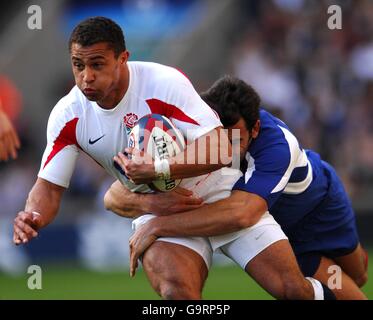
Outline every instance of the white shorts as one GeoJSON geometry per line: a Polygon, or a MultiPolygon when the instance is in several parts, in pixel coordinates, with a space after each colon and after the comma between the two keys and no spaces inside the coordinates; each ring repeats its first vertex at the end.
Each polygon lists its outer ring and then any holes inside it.
{"type": "MultiPolygon", "coordinates": [[[[163,241],[178,244],[186,247],[198,253],[204,260],[206,264],[207,268],[210,268],[212,261],[213,250],[212,249],[208,238],[200,237],[160,237],[155,241],[163,241]]],[[[151,214],[147,214],[135,219],[132,223],[132,229],[137,230],[140,226],[144,224],[150,220],[156,217],[155,215],[151,214]]]]}
{"type": "Polygon", "coordinates": [[[238,264],[244,270],[250,261],[261,252],[274,243],[281,240],[286,240],[288,239],[278,223],[275,220],[267,211],[257,224],[249,228],[240,231],[240,236],[229,242],[219,247],[218,250],[238,264]]]}
{"type": "MultiPolygon", "coordinates": [[[[218,250],[240,265],[244,270],[247,263],[259,253],[275,242],[287,238],[279,225],[272,216],[267,211],[262,217],[257,224],[249,228],[215,237],[159,237],[156,241],[162,241],[179,244],[191,249],[199,254],[204,260],[209,269],[211,265],[213,252],[218,250]]],[[[203,176],[204,178],[196,184],[186,180],[181,186],[192,191],[200,197],[203,198],[205,203],[211,203],[229,197],[233,186],[242,174],[239,170],[224,168],[203,176]]],[[[132,222],[132,227],[134,231],[140,226],[156,216],[151,214],[147,214],[139,217],[132,222]]]]}
{"type": "MultiPolygon", "coordinates": [[[[240,231],[237,233],[229,234],[233,236],[224,235],[225,241],[220,245],[213,247],[209,238],[201,237],[161,237],[156,240],[178,244],[186,247],[198,253],[204,260],[208,269],[210,268],[214,251],[220,252],[230,258],[244,269],[249,261],[272,244],[280,240],[288,239],[282,230],[280,226],[274,219],[267,211],[263,216],[258,223],[253,226],[240,231]]],[[[134,230],[157,216],[149,214],[135,219],[132,224],[134,230]]]]}

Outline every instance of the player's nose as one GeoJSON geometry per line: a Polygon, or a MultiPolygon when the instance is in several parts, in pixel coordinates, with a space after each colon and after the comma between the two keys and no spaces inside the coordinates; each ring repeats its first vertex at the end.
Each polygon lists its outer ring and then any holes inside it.
{"type": "Polygon", "coordinates": [[[86,83],[91,83],[95,80],[95,76],[93,71],[88,68],[85,68],[83,76],[83,81],[86,83]]]}

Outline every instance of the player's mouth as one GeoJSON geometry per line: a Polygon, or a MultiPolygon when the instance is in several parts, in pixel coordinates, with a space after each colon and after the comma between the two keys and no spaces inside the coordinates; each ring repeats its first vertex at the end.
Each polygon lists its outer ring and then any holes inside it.
{"type": "Polygon", "coordinates": [[[84,94],[89,95],[96,94],[97,92],[97,90],[90,88],[85,88],[83,91],[84,94]]]}
{"type": "Polygon", "coordinates": [[[99,91],[91,88],[86,88],[83,90],[83,94],[87,97],[86,98],[91,101],[96,101],[98,99],[99,95],[99,91]]]}

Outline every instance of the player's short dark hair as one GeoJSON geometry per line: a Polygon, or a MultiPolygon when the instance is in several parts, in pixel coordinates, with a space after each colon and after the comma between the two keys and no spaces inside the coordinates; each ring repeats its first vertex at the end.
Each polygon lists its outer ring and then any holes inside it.
{"type": "Polygon", "coordinates": [[[212,108],[217,112],[225,128],[235,125],[241,117],[245,120],[246,126],[248,130],[251,130],[259,118],[259,108],[261,101],[259,96],[255,90],[245,82],[235,77],[229,76],[224,76],[218,80],[205,92],[201,93],[202,99],[212,108]]]}
{"type": "Polygon", "coordinates": [[[77,43],[84,47],[93,45],[97,43],[103,42],[107,43],[114,52],[116,58],[121,53],[126,50],[124,35],[122,30],[119,25],[110,19],[105,17],[91,17],[79,23],[74,29],[71,34],[69,41],[69,50],[71,53],[71,48],[73,43],[77,43]]]}

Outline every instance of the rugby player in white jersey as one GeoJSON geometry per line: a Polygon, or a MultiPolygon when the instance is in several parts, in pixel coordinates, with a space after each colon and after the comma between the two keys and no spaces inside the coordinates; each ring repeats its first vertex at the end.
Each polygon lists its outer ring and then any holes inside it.
{"type": "MultiPolygon", "coordinates": [[[[123,32],[119,26],[111,20],[103,17],[96,17],[85,20],[75,27],[68,42],[72,67],[76,85],[68,94],[59,101],[50,114],[47,131],[47,143],[36,182],[30,192],[24,210],[18,213],[14,222],[14,244],[25,244],[38,234],[39,230],[51,223],[57,214],[64,190],[68,187],[79,152],[85,152],[111,175],[132,190],[143,192],[150,191],[147,187],[134,185],[112,159],[128,146],[128,135],[135,122],[144,115],[152,113],[161,113],[170,117],[185,136],[189,128],[190,147],[194,148],[193,141],[210,132],[221,130],[221,122],[211,109],[199,96],[188,79],[176,69],[158,64],[143,62],[128,62],[129,53],[126,49],[123,32]]],[[[180,274],[187,271],[195,275],[196,287],[204,280],[207,274],[207,269],[204,259],[194,251],[186,247],[173,244],[169,242],[161,242],[157,251],[158,257],[162,252],[163,260],[154,259],[148,263],[155,271],[164,267],[159,264],[166,260],[177,261],[180,274]]],[[[172,165],[170,170],[179,172],[180,179],[197,174],[201,175],[223,167],[223,162],[209,164],[209,153],[206,164],[198,165],[172,165]]],[[[190,209],[200,206],[201,201],[179,192],[172,193],[175,198],[182,199],[183,203],[177,210],[190,209]]],[[[153,195],[155,205],[161,212],[164,206],[169,207],[170,200],[161,194],[153,195]]],[[[225,141],[219,145],[223,150],[218,154],[227,155],[226,165],[230,162],[229,155],[230,144],[225,134],[225,141]]],[[[149,177],[156,174],[152,164],[149,177]]],[[[207,241],[202,238],[191,241],[198,243],[207,241]]],[[[171,264],[167,267],[177,271],[176,265],[171,264]]],[[[223,133],[215,135],[222,138],[223,133]]]]}
{"type": "MultiPolygon", "coordinates": [[[[47,143],[37,180],[28,197],[24,211],[19,212],[14,223],[14,244],[26,243],[38,234],[39,230],[52,222],[58,211],[63,193],[68,186],[79,152],[85,152],[114,177],[130,190],[145,193],[150,191],[146,185],[138,186],[132,183],[113,159],[119,153],[119,159],[124,158],[121,153],[128,145],[128,134],[135,121],[148,113],[158,113],[169,117],[189,140],[185,152],[178,155],[180,161],[171,158],[169,168],[162,167],[158,172],[153,163],[141,165],[141,175],[137,176],[136,166],[130,167],[127,173],[133,181],[140,182],[154,179],[168,170],[174,178],[202,177],[183,180],[183,187],[193,188],[197,191],[202,181],[209,188],[200,188],[200,195],[207,203],[229,195],[232,185],[241,175],[239,171],[224,178],[217,170],[230,163],[229,153],[231,148],[227,137],[222,133],[214,135],[220,139],[210,142],[210,147],[206,151],[205,164],[198,164],[195,160],[188,164],[183,161],[188,151],[193,150],[197,154],[196,143],[201,137],[214,131],[220,131],[222,126],[219,119],[195,91],[189,80],[177,70],[159,64],[140,62],[128,62],[129,53],[126,49],[122,29],[111,20],[100,16],[82,21],[73,31],[69,43],[69,48],[76,85],[69,94],[62,98],[53,109],[48,122],[47,143]],[[219,156],[226,155],[227,159],[218,158],[218,163],[210,163],[210,150],[215,150],[219,156]],[[218,189],[220,197],[215,197],[218,189]]],[[[154,244],[143,259],[145,270],[154,288],[165,298],[179,298],[197,299],[201,297],[201,292],[211,261],[211,247],[207,238],[175,238],[162,238],[154,244]]],[[[183,198],[184,210],[192,209],[201,204],[200,200],[175,192],[170,194],[138,195],[152,197],[154,205],[167,207],[168,197],[183,198]]],[[[271,229],[273,236],[260,243],[263,247],[286,238],[281,229],[270,215],[258,223],[271,229]]],[[[302,278],[299,298],[307,297],[311,299],[314,295],[312,284],[302,278]]],[[[236,239],[237,235],[228,235],[216,245],[223,245],[236,239]]],[[[144,223],[153,216],[140,216],[139,224],[144,223]]]]}
{"type": "MultiPolygon", "coordinates": [[[[176,69],[153,63],[139,62],[128,62],[129,53],[126,49],[123,33],[120,27],[108,18],[96,17],[82,22],[73,30],[69,43],[69,48],[73,72],[76,84],[69,94],[62,98],[53,109],[48,122],[47,135],[47,143],[37,180],[30,193],[24,210],[17,215],[14,224],[14,244],[26,243],[37,235],[38,231],[52,222],[58,211],[63,193],[68,186],[79,153],[84,152],[90,156],[110,174],[115,177],[132,190],[145,192],[149,191],[146,186],[138,187],[130,182],[113,160],[116,155],[127,147],[128,134],[136,120],[149,113],[159,113],[171,118],[184,135],[189,130],[190,147],[194,149],[193,141],[212,131],[220,131],[221,124],[217,116],[201,99],[188,79],[176,69]]],[[[178,268],[196,275],[195,280],[197,287],[207,276],[207,267],[204,259],[188,247],[162,242],[158,250],[166,260],[178,261],[178,268]]],[[[179,177],[183,178],[197,174],[201,175],[223,167],[223,162],[209,164],[209,153],[206,164],[194,165],[171,165],[171,171],[179,172],[179,177]]],[[[183,205],[173,209],[177,211],[196,208],[201,205],[201,200],[190,197],[190,193],[178,190],[170,195],[177,199],[182,199],[183,205]]],[[[153,207],[161,211],[165,207],[170,208],[169,195],[155,194],[153,207]]],[[[228,156],[230,148],[227,136],[220,145],[221,150],[220,155],[227,155],[226,165],[231,161],[228,156]]],[[[148,263],[152,268],[157,269],[162,261],[155,259],[148,263]]],[[[205,239],[193,239],[191,245],[201,242],[205,246],[205,239]]],[[[149,177],[156,174],[152,164],[149,177]]],[[[225,136],[223,133],[215,135],[219,138],[225,136]]],[[[169,268],[178,269],[170,263],[169,268]]]]}

